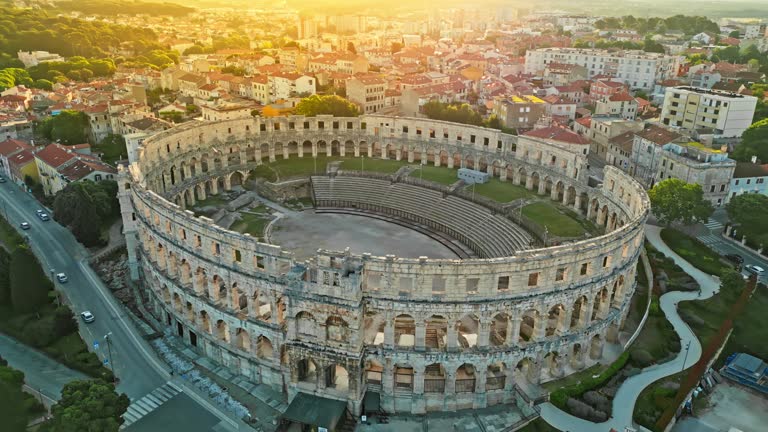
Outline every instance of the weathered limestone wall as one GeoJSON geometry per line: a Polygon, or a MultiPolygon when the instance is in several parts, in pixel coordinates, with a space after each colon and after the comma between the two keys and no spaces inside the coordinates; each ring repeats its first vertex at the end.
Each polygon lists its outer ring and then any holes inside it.
{"type": "MultiPolygon", "coordinates": [[[[545,157],[517,158],[515,137],[494,130],[420,119],[362,116],[358,118],[296,117],[186,124],[148,139],[139,150],[139,162],[119,171],[119,194],[133,276],[145,279],[156,314],[191,345],[234,370],[288,393],[309,392],[346,401],[357,414],[366,389],[381,391],[386,410],[419,412],[477,407],[512,401],[516,383],[553,379],[588,366],[601,357],[603,344],[616,342],[635,286],[635,270],[650,204],[642,187],[615,167],[606,167],[602,186],[587,187],[583,163],[576,157],[565,166],[551,166],[545,157]],[[288,251],[222,228],[183,209],[189,204],[242,183],[263,159],[306,157],[319,154],[378,157],[456,167],[470,166],[552,198],[606,228],[603,236],[550,248],[520,251],[509,257],[461,260],[394,257],[320,250],[310,261],[298,262],[288,251]]],[[[569,153],[541,141],[542,155],[569,153]]]]}

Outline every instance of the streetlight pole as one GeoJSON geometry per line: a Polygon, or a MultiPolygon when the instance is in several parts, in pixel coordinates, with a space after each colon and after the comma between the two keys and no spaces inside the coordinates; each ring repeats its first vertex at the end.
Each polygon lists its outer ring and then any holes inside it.
{"type": "Polygon", "coordinates": [[[681,372],[685,370],[685,364],[687,360],[688,353],[690,348],[691,341],[688,341],[686,345],[686,352],[684,358],[683,364],[682,365],[681,372]]]}
{"type": "Polygon", "coordinates": [[[104,336],[104,338],[107,344],[109,362],[110,364],[110,369],[112,370],[113,376],[113,383],[115,382],[116,376],[115,369],[111,352],[111,341],[110,337],[113,333],[109,332],[104,336]]]}

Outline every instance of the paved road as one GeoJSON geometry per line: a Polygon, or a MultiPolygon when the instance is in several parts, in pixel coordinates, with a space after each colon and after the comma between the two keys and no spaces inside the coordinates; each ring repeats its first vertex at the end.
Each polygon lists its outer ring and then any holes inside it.
{"type": "MultiPolygon", "coordinates": [[[[744,264],[758,265],[764,268],[768,269],[768,258],[752,252],[749,248],[742,247],[727,239],[721,236],[727,216],[724,212],[720,211],[713,214],[703,226],[703,228],[698,230],[696,234],[697,239],[711,248],[721,255],[734,254],[740,255],[745,259],[744,264]]],[[[742,273],[748,276],[750,275],[745,269],[742,273]]],[[[764,281],[766,277],[764,275],[761,280],[764,281]]]]}
{"type": "Polygon", "coordinates": [[[672,291],[660,297],[660,307],[680,337],[682,348],[691,343],[686,360],[684,348],[673,360],[643,369],[641,373],[626,380],[619,389],[613,401],[613,417],[604,423],[593,423],[573,416],[548,403],[542,404],[541,417],[558,430],[573,432],[607,432],[613,428],[620,431],[633,424],[632,416],[636,400],[643,389],[657,380],[679,372],[694,365],[701,355],[702,348],[700,343],[686,323],[681,319],[677,312],[677,303],[684,300],[707,299],[719,290],[719,280],[697,269],[673,252],[660,238],[661,227],[646,225],[646,238],[658,250],[674,260],[683,270],[694,278],[701,285],[701,295],[695,292],[672,291]]]}
{"type": "Polygon", "coordinates": [[[40,392],[49,401],[57,401],[60,397],[61,391],[64,385],[74,380],[87,379],[88,377],[82,373],[71,369],[57,362],[46,355],[0,333],[0,354],[8,362],[10,366],[21,371],[25,374],[25,384],[36,392],[40,392]]]}
{"type": "MultiPolygon", "coordinates": [[[[156,390],[167,385],[170,379],[167,368],[154,354],[107,288],[87,263],[88,253],[74,238],[68,230],[53,221],[43,222],[36,217],[35,210],[41,208],[39,202],[10,183],[0,184],[0,209],[13,225],[18,226],[23,221],[29,222],[32,229],[22,232],[29,240],[44,269],[68,274],[69,283],[57,285],[65,293],[76,313],[89,309],[96,317],[95,323],[85,324],[80,320],[80,333],[87,344],[100,343],[96,352],[102,358],[108,358],[107,347],[104,336],[110,333],[112,364],[120,380],[118,390],[127,394],[132,401],[137,401],[156,390]]],[[[190,428],[172,428],[179,431],[207,432],[213,430],[207,425],[211,422],[219,423],[219,418],[225,418],[223,414],[207,401],[191,394],[192,398],[175,396],[169,400],[179,398],[181,402],[157,404],[152,411],[155,416],[172,419],[192,411],[208,420],[198,422],[190,428]]],[[[140,422],[136,421],[136,428],[130,427],[131,431],[155,430],[139,428],[140,422]]],[[[139,416],[147,415],[150,411],[145,409],[138,412],[139,416]]]]}

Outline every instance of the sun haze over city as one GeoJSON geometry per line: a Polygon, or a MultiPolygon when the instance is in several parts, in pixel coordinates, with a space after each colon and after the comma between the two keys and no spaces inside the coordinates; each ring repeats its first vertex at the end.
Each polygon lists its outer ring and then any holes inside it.
{"type": "Polygon", "coordinates": [[[157,432],[444,432],[756,431],[768,424],[768,290],[766,286],[768,231],[768,12],[762,1],[558,0],[524,1],[193,0],[0,0],[0,429],[4,432],[157,432]]]}

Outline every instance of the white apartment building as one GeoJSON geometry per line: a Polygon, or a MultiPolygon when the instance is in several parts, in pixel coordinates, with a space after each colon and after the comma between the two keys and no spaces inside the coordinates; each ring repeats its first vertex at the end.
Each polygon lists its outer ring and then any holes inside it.
{"type": "Polygon", "coordinates": [[[44,62],[61,62],[65,61],[65,58],[57,54],[44,51],[18,51],[17,55],[19,59],[24,65],[26,67],[36,66],[37,65],[44,62]]]}
{"type": "Polygon", "coordinates": [[[757,101],[756,97],[723,91],[683,86],[666,88],[663,107],[660,119],[664,125],[680,128],[688,132],[704,128],[712,129],[715,137],[740,137],[744,130],[751,125],[757,101]]]}
{"type": "Polygon", "coordinates": [[[311,95],[316,93],[316,81],[314,77],[295,73],[274,73],[268,77],[270,92],[270,102],[303,94],[311,95]]]}
{"type": "Polygon", "coordinates": [[[525,61],[525,72],[532,74],[541,74],[551,62],[580,65],[587,68],[589,78],[602,74],[611,75],[621,80],[633,88],[637,89],[652,90],[655,82],[676,77],[683,57],[656,53],[649,53],[637,50],[612,52],[600,49],[562,48],[543,48],[527,51],[525,61]]]}

